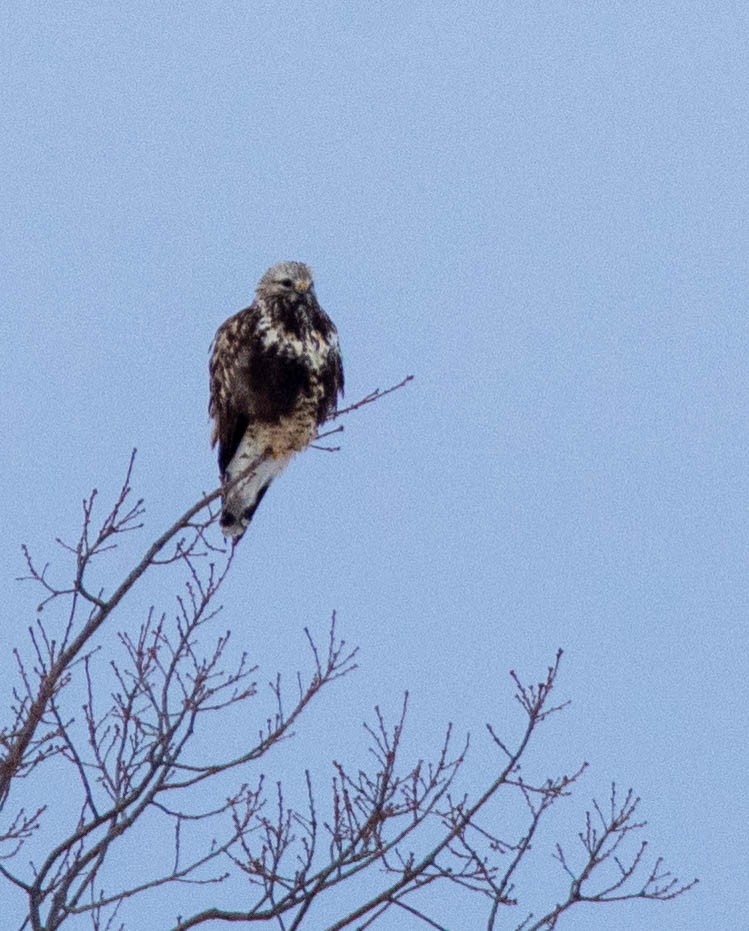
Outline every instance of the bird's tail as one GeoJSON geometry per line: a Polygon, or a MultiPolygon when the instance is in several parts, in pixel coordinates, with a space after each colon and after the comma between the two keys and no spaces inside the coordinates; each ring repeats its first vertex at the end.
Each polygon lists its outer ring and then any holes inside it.
{"type": "Polygon", "coordinates": [[[222,510],[220,518],[220,528],[224,535],[238,540],[243,535],[263,497],[270,486],[269,482],[260,489],[253,499],[246,498],[241,500],[235,495],[231,494],[222,500],[222,510]]]}
{"type": "Polygon", "coordinates": [[[290,456],[274,458],[270,456],[262,459],[254,465],[246,455],[241,455],[241,447],[227,469],[224,479],[227,484],[237,481],[226,493],[222,499],[222,511],[220,519],[220,527],[223,534],[238,540],[245,532],[256,510],[274,478],[278,476],[288,463],[290,456]],[[247,476],[241,477],[243,470],[247,472],[247,476]]]}

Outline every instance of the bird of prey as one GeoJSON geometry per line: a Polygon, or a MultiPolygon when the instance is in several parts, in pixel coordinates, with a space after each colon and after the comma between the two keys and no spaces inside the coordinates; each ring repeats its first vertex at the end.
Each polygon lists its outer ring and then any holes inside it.
{"type": "Polygon", "coordinates": [[[344,380],[337,330],[316,299],[311,270],[301,262],[286,261],[270,267],[260,279],[253,304],[226,320],[216,332],[211,351],[209,412],[212,419],[212,445],[218,444],[218,465],[225,488],[220,523],[223,534],[238,539],[242,536],[273,479],[281,473],[296,452],[303,450],[314,438],[318,428],[336,408],[338,396],[343,394],[344,380]]]}

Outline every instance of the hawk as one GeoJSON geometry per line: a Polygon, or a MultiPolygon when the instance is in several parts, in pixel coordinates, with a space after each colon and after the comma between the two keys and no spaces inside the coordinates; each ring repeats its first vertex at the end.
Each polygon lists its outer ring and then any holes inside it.
{"type": "Polygon", "coordinates": [[[304,263],[288,261],[271,266],[260,279],[253,304],[226,320],[217,331],[211,348],[209,413],[212,419],[212,445],[218,444],[218,464],[223,484],[237,483],[224,491],[220,527],[225,536],[240,539],[273,479],[281,473],[296,452],[303,450],[314,438],[318,428],[336,408],[339,394],[343,395],[344,377],[336,327],[317,302],[311,270],[304,263]]]}

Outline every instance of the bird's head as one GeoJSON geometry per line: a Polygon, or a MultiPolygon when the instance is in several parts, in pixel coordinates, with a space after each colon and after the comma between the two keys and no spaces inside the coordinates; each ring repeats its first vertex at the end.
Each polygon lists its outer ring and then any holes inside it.
{"type": "Polygon", "coordinates": [[[260,280],[257,289],[258,296],[291,299],[295,302],[303,301],[308,302],[314,295],[314,283],[311,269],[303,263],[294,261],[287,261],[278,263],[267,270],[260,280]]]}

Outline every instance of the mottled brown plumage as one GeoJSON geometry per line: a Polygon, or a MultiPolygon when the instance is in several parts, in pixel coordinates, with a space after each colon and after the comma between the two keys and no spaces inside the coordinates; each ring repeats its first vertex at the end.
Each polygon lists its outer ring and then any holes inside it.
{"type": "Polygon", "coordinates": [[[261,278],[252,305],[229,318],[216,332],[210,360],[210,414],[212,418],[212,444],[218,444],[218,463],[223,482],[230,483],[245,471],[248,475],[226,492],[220,526],[226,535],[240,538],[271,482],[289,462],[294,453],[303,450],[315,436],[318,427],[335,409],[344,381],[336,328],[317,302],[310,269],[300,262],[282,262],[270,268],[261,278]]]}

